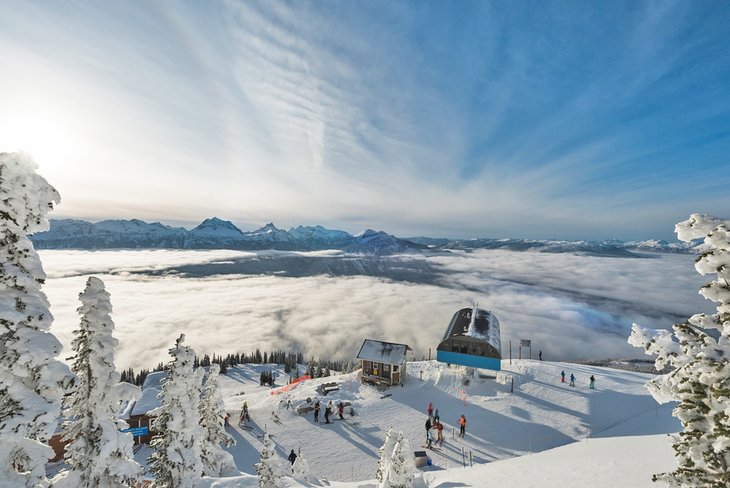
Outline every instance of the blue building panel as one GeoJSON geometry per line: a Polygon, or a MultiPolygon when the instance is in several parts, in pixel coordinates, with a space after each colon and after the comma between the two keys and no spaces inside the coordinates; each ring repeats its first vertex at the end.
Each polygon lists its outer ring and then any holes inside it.
{"type": "Polygon", "coordinates": [[[436,357],[437,361],[446,363],[466,366],[476,368],[487,369],[497,371],[501,371],[501,360],[497,358],[485,357],[447,351],[437,350],[436,353],[436,357]]]}

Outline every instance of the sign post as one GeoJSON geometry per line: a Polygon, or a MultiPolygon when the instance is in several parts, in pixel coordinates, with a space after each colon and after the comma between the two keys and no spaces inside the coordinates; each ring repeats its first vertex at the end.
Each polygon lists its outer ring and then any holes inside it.
{"type": "Polygon", "coordinates": [[[530,360],[531,358],[531,340],[520,339],[520,359],[521,357],[521,349],[522,347],[526,347],[530,349],[529,353],[530,355],[530,360]]]}

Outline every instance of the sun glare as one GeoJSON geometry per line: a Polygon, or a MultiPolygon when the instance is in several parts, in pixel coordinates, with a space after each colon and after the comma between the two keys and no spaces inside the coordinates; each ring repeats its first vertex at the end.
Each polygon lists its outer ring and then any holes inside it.
{"type": "Polygon", "coordinates": [[[5,113],[0,118],[0,148],[4,151],[22,151],[31,154],[42,170],[51,170],[60,169],[73,153],[75,145],[75,139],[70,121],[59,114],[55,114],[49,111],[28,111],[30,112],[11,114],[5,113]]]}

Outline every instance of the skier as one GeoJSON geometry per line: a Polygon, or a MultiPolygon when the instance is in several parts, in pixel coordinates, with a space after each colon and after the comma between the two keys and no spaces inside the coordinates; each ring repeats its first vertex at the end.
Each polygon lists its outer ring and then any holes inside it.
{"type": "Polygon", "coordinates": [[[244,401],[242,408],[241,414],[239,422],[240,424],[249,420],[248,408],[247,401],[244,401]]]}
{"type": "Polygon", "coordinates": [[[425,426],[427,436],[432,426],[431,419],[430,417],[429,417],[426,421],[425,426]]]}
{"type": "Polygon", "coordinates": [[[465,416],[462,414],[459,420],[460,429],[460,433],[459,436],[461,437],[465,437],[465,434],[466,420],[465,416]]]}
{"type": "Polygon", "coordinates": [[[288,457],[288,459],[291,463],[292,465],[294,464],[297,457],[297,456],[293,449],[292,449],[288,457]]]}
{"type": "Polygon", "coordinates": [[[433,418],[435,423],[439,421],[440,417],[439,416],[439,410],[437,409],[435,409],[433,418]]]}
{"type": "Polygon", "coordinates": [[[337,406],[338,410],[338,413],[340,420],[344,420],[344,415],[343,417],[344,409],[344,404],[341,402],[339,402],[337,406]]]}
{"type": "Polygon", "coordinates": [[[562,370],[560,374],[561,376],[561,383],[565,383],[565,372],[563,371],[562,370]]]}
{"type": "Polygon", "coordinates": [[[437,434],[437,438],[436,443],[440,445],[440,447],[443,443],[444,439],[443,433],[443,429],[444,427],[442,423],[438,422],[437,422],[436,426],[437,434]]]}
{"type": "Polygon", "coordinates": [[[433,435],[432,430],[428,430],[430,431],[427,431],[427,441],[426,446],[428,449],[432,449],[433,439],[433,435]]]}
{"type": "Polygon", "coordinates": [[[592,374],[589,379],[590,379],[590,383],[589,388],[591,389],[595,389],[595,378],[592,374]]]}
{"type": "Polygon", "coordinates": [[[315,404],[314,409],[314,421],[315,423],[319,423],[319,422],[320,402],[318,400],[315,404]]]}
{"type": "Polygon", "coordinates": [[[539,354],[539,360],[542,361],[542,352],[540,349],[539,354]]]}
{"type": "Polygon", "coordinates": [[[427,407],[427,412],[430,420],[431,417],[432,419],[433,407],[433,406],[431,402],[430,401],[427,407]]]}
{"type": "Polygon", "coordinates": [[[573,373],[571,373],[570,377],[570,381],[569,386],[574,387],[575,387],[575,381],[576,379],[573,373]]]}

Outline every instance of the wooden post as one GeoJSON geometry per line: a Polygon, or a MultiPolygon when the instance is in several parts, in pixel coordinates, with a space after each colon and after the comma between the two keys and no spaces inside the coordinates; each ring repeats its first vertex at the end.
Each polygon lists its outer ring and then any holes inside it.
{"type": "Polygon", "coordinates": [[[519,349],[519,358],[521,361],[521,351],[522,347],[520,344],[518,351],[519,349]]]}
{"type": "Polygon", "coordinates": [[[513,393],[514,389],[514,377],[512,377],[511,380],[511,393],[513,393]]]}
{"type": "Polygon", "coordinates": [[[470,461],[470,466],[473,466],[473,453],[470,449],[469,457],[470,461]]]}
{"type": "Polygon", "coordinates": [[[465,456],[465,451],[463,445],[461,449],[462,451],[462,458],[463,466],[466,467],[465,456]]]}
{"type": "Polygon", "coordinates": [[[429,346],[428,355],[428,359],[430,362],[431,358],[431,349],[429,346]]]}
{"type": "Polygon", "coordinates": [[[512,363],[512,342],[510,339],[509,344],[509,352],[510,366],[512,363]]]}

